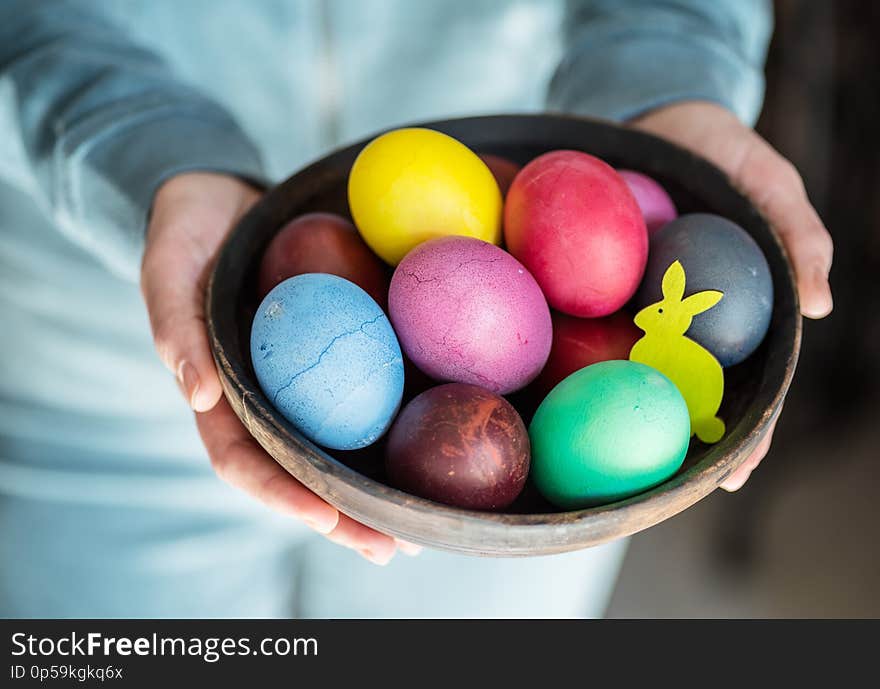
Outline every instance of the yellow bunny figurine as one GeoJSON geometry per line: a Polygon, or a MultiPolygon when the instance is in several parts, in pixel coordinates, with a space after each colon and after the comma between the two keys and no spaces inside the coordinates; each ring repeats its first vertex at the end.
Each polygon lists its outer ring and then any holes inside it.
{"type": "Polygon", "coordinates": [[[639,311],[633,321],[646,334],[634,344],[629,359],[651,366],[665,375],[676,385],[687,403],[691,420],[691,428],[701,441],[714,444],[723,437],[725,430],[724,422],[716,416],[722,400],[724,384],[723,369],[715,357],[699,344],[685,336],[694,316],[711,308],[722,299],[724,293],[713,290],[701,291],[684,299],[686,279],[684,268],[679,261],[674,261],[666,271],[662,280],[662,300],[639,311]]]}

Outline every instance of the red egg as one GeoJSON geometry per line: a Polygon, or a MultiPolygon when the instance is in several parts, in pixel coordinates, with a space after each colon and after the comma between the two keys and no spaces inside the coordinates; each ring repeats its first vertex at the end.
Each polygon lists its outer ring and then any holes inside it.
{"type": "Polygon", "coordinates": [[[491,171],[497,182],[503,196],[505,197],[514,179],[522,167],[503,157],[492,154],[479,154],[479,156],[491,171]]]}
{"type": "Polygon", "coordinates": [[[258,290],[261,299],[278,284],[287,278],[306,273],[326,273],[342,277],[356,284],[366,291],[384,310],[387,306],[387,294],[389,279],[384,264],[367,246],[351,223],[343,217],[329,213],[310,213],[294,219],[278,232],[265,251],[260,265],[258,290]]]}
{"type": "Polygon", "coordinates": [[[530,460],[530,442],[524,423],[514,408],[503,398],[483,388],[469,384],[451,383],[432,388],[416,397],[400,412],[389,434],[386,449],[386,470],[391,483],[402,490],[434,501],[468,509],[495,510],[506,508],[520,494],[526,481],[530,460]]]}
{"type": "Polygon", "coordinates": [[[545,154],[531,161],[517,176],[508,192],[505,204],[504,233],[507,248],[535,277],[551,306],[570,315],[585,317],[605,316],[620,309],[634,294],[645,270],[648,247],[648,236],[641,210],[626,183],[612,167],[595,157],[582,152],[562,150],[545,154]]]}
{"type": "Polygon", "coordinates": [[[642,334],[633,322],[632,316],[623,310],[612,315],[593,319],[578,318],[557,312],[552,312],[553,332],[553,342],[547,364],[533,384],[534,388],[543,396],[550,392],[559,382],[581,368],[603,361],[628,359],[631,348],[642,334]]]}

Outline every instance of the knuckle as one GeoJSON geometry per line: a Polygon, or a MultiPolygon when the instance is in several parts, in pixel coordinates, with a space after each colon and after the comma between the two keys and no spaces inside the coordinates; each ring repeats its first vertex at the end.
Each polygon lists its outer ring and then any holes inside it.
{"type": "Polygon", "coordinates": [[[163,361],[172,369],[184,358],[194,358],[198,361],[207,344],[206,328],[204,317],[176,312],[169,313],[161,311],[156,314],[151,314],[151,325],[154,345],[163,361]]]}
{"type": "Polygon", "coordinates": [[[244,466],[241,460],[242,452],[246,450],[246,444],[241,441],[230,441],[222,444],[218,447],[212,448],[209,452],[210,464],[216,475],[224,482],[238,488],[243,475],[244,466]]]}
{"type": "Polygon", "coordinates": [[[282,484],[280,475],[273,474],[266,478],[260,485],[260,492],[265,498],[270,499],[274,497],[281,492],[282,484]]]}
{"type": "Polygon", "coordinates": [[[794,189],[800,191],[805,191],[803,179],[794,164],[788,160],[780,157],[777,168],[777,175],[781,186],[790,190],[794,189]]]}
{"type": "Polygon", "coordinates": [[[741,173],[751,179],[750,190],[761,206],[770,205],[781,199],[790,198],[793,192],[798,193],[805,192],[802,178],[794,164],[767,145],[752,148],[744,158],[741,173]]]}
{"type": "Polygon", "coordinates": [[[821,253],[827,259],[829,266],[834,252],[834,242],[829,232],[823,228],[821,233],[818,236],[818,242],[821,253]]]}
{"type": "Polygon", "coordinates": [[[801,176],[793,164],[781,157],[769,176],[765,190],[765,200],[768,204],[799,199],[806,196],[805,188],[801,176]]]}
{"type": "Polygon", "coordinates": [[[170,343],[171,338],[171,328],[169,324],[169,320],[165,317],[160,317],[153,320],[152,328],[154,341],[157,345],[170,343]]]}
{"type": "Polygon", "coordinates": [[[232,483],[231,479],[232,475],[228,453],[222,452],[211,452],[209,455],[211,468],[220,480],[228,484],[232,483]]]}
{"type": "Polygon", "coordinates": [[[153,322],[153,337],[154,345],[162,360],[169,366],[173,366],[175,358],[174,332],[173,323],[167,318],[159,318],[153,322]]]}

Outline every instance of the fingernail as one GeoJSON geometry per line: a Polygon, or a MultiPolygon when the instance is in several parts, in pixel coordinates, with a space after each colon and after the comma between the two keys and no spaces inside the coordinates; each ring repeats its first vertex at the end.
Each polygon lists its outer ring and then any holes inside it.
{"type": "Polygon", "coordinates": [[[362,548],[358,550],[359,554],[372,563],[381,566],[387,565],[393,557],[393,551],[385,556],[378,556],[370,548],[362,548]]]}
{"type": "Polygon", "coordinates": [[[338,517],[331,519],[324,519],[304,518],[303,521],[308,527],[323,535],[328,535],[334,530],[338,522],[338,517]]]}
{"type": "Polygon", "coordinates": [[[406,555],[413,557],[419,555],[423,551],[423,547],[403,540],[395,539],[399,550],[406,555]]]}
{"type": "Polygon", "coordinates": [[[199,379],[198,374],[194,366],[187,361],[182,361],[179,367],[177,377],[184,390],[184,393],[189,402],[190,406],[195,410],[195,398],[199,389],[199,379]]]}
{"type": "Polygon", "coordinates": [[[349,537],[342,534],[336,534],[335,529],[330,531],[325,534],[326,538],[331,542],[349,548],[353,547],[349,541],[349,537]]]}
{"type": "Polygon", "coordinates": [[[721,484],[721,488],[729,492],[734,492],[738,490],[746,483],[750,476],[751,471],[747,471],[743,476],[736,475],[740,472],[736,472],[724,482],[721,484]]]}
{"type": "Polygon", "coordinates": [[[813,284],[815,292],[818,295],[811,307],[809,316],[815,318],[823,318],[833,311],[833,298],[828,280],[828,274],[821,266],[817,266],[814,270],[813,275],[813,284]]]}

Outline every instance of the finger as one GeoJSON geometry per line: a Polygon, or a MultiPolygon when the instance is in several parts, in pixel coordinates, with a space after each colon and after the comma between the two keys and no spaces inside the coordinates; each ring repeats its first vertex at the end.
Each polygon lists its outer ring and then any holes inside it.
{"type": "Polygon", "coordinates": [[[212,409],[222,395],[222,388],[209,347],[204,312],[205,270],[199,271],[198,266],[188,263],[182,254],[172,255],[161,246],[144,267],[142,275],[142,288],[148,311],[155,345],[162,361],[176,377],[186,399],[195,411],[202,412],[212,409]]]}
{"type": "Polygon", "coordinates": [[[821,318],[828,315],[834,306],[829,281],[829,275],[833,258],[833,243],[831,237],[808,198],[801,178],[794,167],[761,139],[744,161],[737,178],[744,192],[753,199],[779,234],[786,248],[794,268],[803,316],[821,318]]]}
{"type": "Polygon", "coordinates": [[[148,231],[148,244],[142,268],[141,285],[149,316],[155,344],[162,361],[175,376],[190,406],[198,412],[210,410],[222,396],[222,388],[210,350],[205,323],[205,289],[211,266],[221,243],[234,223],[258,198],[257,191],[234,179],[216,175],[195,173],[174,178],[157,193],[148,231]]]}
{"type": "MultiPolygon", "coordinates": [[[[829,281],[829,276],[833,254],[833,245],[829,234],[821,222],[812,206],[804,199],[798,206],[803,212],[802,225],[779,224],[779,233],[789,251],[794,268],[802,314],[808,318],[819,319],[826,317],[833,309],[833,298],[829,281]]],[[[780,215],[785,213],[785,204],[780,204],[780,215]]],[[[796,217],[796,211],[793,207],[791,217],[796,217]]]]}
{"type": "Polygon", "coordinates": [[[337,527],[326,537],[333,542],[354,549],[366,559],[375,564],[383,566],[389,563],[395,554],[397,546],[395,540],[391,537],[376,531],[352,519],[344,514],[340,513],[337,527]]]}
{"type": "Polygon", "coordinates": [[[780,235],[795,270],[802,312],[806,317],[819,318],[831,313],[833,302],[828,280],[833,254],[831,238],[808,199],[803,183],[795,168],[758,135],[740,123],[733,114],[714,104],[699,102],[691,102],[665,107],[634,121],[635,125],[647,131],[670,139],[706,157],[727,173],[738,187],[758,206],[780,235]]]}
{"type": "Polygon", "coordinates": [[[721,484],[721,488],[729,492],[733,492],[740,489],[748,480],[751,474],[768,453],[771,446],[776,424],[775,418],[767,432],[745,462],[739,467],[721,484]]]}
{"type": "Polygon", "coordinates": [[[203,442],[208,452],[213,468],[222,480],[258,499],[271,509],[298,518],[315,530],[323,534],[329,534],[338,527],[340,516],[336,509],[309,490],[289,474],[267,454],[251,436],[240,422],[225,399],[221,400],[211,411],[196,414],[197,425],[203,442]]]}
{"type": "Polygon", "coordinates": [[[771,439],[765,436],[747,460],[721,484],[721,487],[728,492],[733,492],[740,489],[748,480],[751,474],[766,455],[769,450],[771,439]]]}

